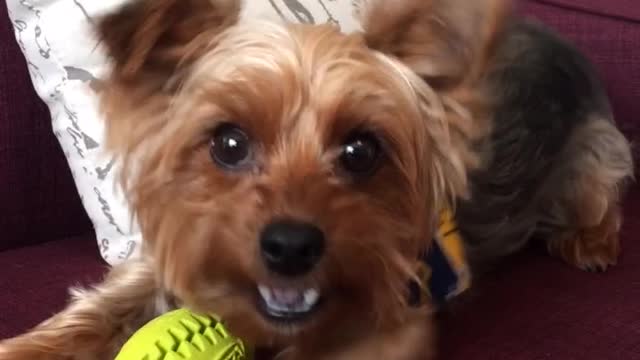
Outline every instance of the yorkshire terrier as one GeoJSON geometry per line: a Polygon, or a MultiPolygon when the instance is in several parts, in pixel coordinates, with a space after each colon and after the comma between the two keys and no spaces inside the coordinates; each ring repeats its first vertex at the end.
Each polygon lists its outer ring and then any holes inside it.
{"type": "Polygon", "coordinates": [[[545,242],[551,253],[584,270],[599,270],[615,264],[619,251],[620,197],[633,168],[629,144],[615,125],[605,92],[588,62],[575,49],[543,27],[515,18],[507,0],[369,0],[359,8],[363,31],[345,35],[330,25],[299,25],[240,21],[240,0],[136,0],[100,21],[98,31],[113,62],[113,71],[102,91],[110,149],[122,159],[124,187],[146,240],[143,258],[114,268],[103,283],[89,290],[75,290],[69,307],[26,334],[0,343],[0,360],[111,360],[125,340],[147,320],[178,306],[221,316],[233,333],[254,347],[276,348],[281,359],[425,359],[434,356],[433,305],[411,305],[407,283],[416,278],[416,259],[429,250],[440,212],[452,210],[472,269],[480,269],[532,241],[545,242]]]}

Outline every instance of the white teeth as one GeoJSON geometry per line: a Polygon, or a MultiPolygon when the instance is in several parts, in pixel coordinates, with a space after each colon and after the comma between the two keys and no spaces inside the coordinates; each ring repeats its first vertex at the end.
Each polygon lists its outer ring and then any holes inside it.
{"type": "Polygon", "coordinates": [[[319,301],[320,295],[319,290],[311,288],[303,290],[299,290],[290,288],[271,288],[263,285],[259,285],[258,290],[269,312],[280,315],[287,314],[301,314],[311,311],[319,301]]]}
{"type": "Polygon", "coordinates": [[[319,292],[315,289],[308,289],[304,291],[304,300],[305,304],[309,304],[311,306],[315,306],[318,301],[320,296],[319,292]]]}
{"type": "Polygon", "coordinates": [[[263,299],[264,300],[268,302],[271,300],[271,290],[267,287],[263,285],[259,285],[258,288],[260,294],[263,299]]]}

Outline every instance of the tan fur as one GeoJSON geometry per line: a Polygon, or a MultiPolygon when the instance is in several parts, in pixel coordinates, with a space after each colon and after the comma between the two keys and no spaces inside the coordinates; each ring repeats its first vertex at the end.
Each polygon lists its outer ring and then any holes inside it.
{"type": "Polygon", "coordinates": [[[160,309],[152,307],[159,292],[168,291],[183,305],[198,311],[216,313],[226,320],[232,332],[253,345],[281,348],[283,358],[298,359],[423,359],[431,357],[433,333],[429,305],[418,309],[407,306],[407,281],[415,276],[413,262],[428,247],[439,211],[467,192],[467,170],[479,164],[468,143],[488,130],[471,72],[481,67],[493,35],[477,37],[469,34],[496,34],[504,12],[494,1],[457,2],[455,8],[445,2],[397,1],[421,11],[408,19],[402,12],[376,19],[391,2],[373,4],[364,16],[390,32],[383,34],[372,28],[363,34],[343,35],[333,27],[266,23],[236,24],[238,6],[234,1],[182,0],[141,0],[106,18],[99,29],[114,60],[114,71],[103,92],[103,107],[107,115],[108,147],[124,161],[123,184],[145,238],[144,257],[151,268],[121,270],[105,284],[75,301],[68,309],[24,336],[0,344],[0,359],[107,359],[130,330],[160,309]],[[322,228],[327,240],[327,255],[308,277],[285,281],[270,274],[257,256],[259,232],[272,218],[291,217],[311,222],[322,228]],[[302,287],[312,284],[327,296],[323,309],[300,325],[275,326],[261,315],[254,306],[257,282],[302,287]],[[382,136],[386,155],[378,172],[364,181],[353,181],[336,165],[339,147],[349,133],[362,127],[382,136]],[[232,173],[219,168],[210,159],[208,145],[213,130],[222,122],[233,122],[244,128],[255,143],[256,165],[249,171],[232,173]],[[386,47],[386,36],[393,36],[401,50],[424,45],[429,51],[408,56],[386,47]],[[425,30],[403,38],[403,30],[387,26],[400,22],[425,30]],[[133,282],[125,280],[128,270],[145,276],[133,282]],[[421,76],[426,70],[435,83],[431,87],[421,76]],[[446,90],[435,78],[448,78],[446,90]],[[473,50],[453,51],[452,44],[473,50]],[[461,21],[474,20],[458,29],[461,21]]]}
{"type": "Polygon", "coordinates": [[[617,264],[618,259],[620,252],[620,246],[619,233],[622,221],[621,211],[617,205],[611,205],[602,216],[600,222],[593,226],[581,228],[577,230],[569,231],[559,235],[549,240],[547,244],[550,253],[583,270],[590,271],[604,271],[609,267],[617,264]]]}

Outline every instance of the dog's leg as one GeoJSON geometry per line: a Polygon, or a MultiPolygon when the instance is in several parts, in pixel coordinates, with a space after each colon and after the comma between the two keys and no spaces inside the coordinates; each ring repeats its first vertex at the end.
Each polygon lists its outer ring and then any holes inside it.
{"type": "Polygon", "coordinates": [[[632,176],[633,164],[629,144],[612,122],[602,119],[592,119],[574,133],[558,165],[549,185],[557,190],[551,191],[547,190],[547,201],[543,202],[543,207],[551,204],[544,213],[549,223],[553,223],[557,230],[551,233],[547,241],[549,251],[571,264],[585,270],[603,270],[616,263],[620,250],[619,235],[622,219],[619,202],[622,195],[624,182],[632,176]]]}
{"type": "Polygon", "coordinates": [[[0,342],[0,360],[112,360],[119,348],[129,335],[157,313],[161,308],[157,287],[149,265],[142,262],[132,262],[113,269],[103,283],[90,290],[73,290],[73,301],[62,311],[22,336],[0,342]]]}

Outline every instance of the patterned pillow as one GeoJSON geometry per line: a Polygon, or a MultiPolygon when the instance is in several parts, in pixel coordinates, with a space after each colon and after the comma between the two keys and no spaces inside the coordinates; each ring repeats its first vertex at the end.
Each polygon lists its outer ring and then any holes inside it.
{"type": "MultiPolygon", "coordinates": [[[[93,88],[109,68],[99,43],[93,35],[92,26],[96,18],[119,7],[128,0],[6,0],[10,17],[13,23],[17,40],[26,58],[35,89],[50,109],[54,134],[58,139],[66,156],[85,208],[93,223],[102,256],[109,264],[117,264],[139,253],[141,241],[139,230],[132,218],[116,178],[118,164],[103,151],[104,125],[97,107],[97,97],[93,88]]],[[[358,27],[353,17],[353,0],[246,0],[242,15],[249,17],[283,18],[292,21],[315,24],[328,22],[338,24],[343,31],[352,31],[358,27]]]]}

